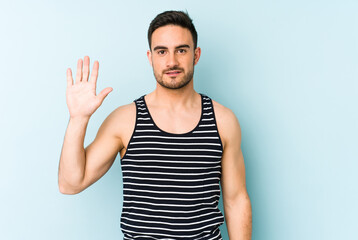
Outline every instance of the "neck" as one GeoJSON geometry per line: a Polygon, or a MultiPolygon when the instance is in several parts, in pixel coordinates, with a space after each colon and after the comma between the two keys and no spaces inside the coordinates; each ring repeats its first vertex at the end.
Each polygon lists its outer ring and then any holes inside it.
{"type": "Polygon", "coordinates": [[[191,106],[196,103],[199,96],[199,94],[194,90],[193,85],[193,80],[184,87],[179,89],[168,89],[164,87],[157,83],[157,86],[155,90],[147,95],[146,99],[153,104],[158,105],[164,108],[176,109],[187,106],[191,106]]]}

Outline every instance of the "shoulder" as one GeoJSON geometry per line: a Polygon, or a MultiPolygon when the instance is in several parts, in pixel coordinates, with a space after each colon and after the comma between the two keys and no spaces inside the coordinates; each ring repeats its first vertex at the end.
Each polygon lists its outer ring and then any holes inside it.
{"type": "Polygon", "coordinates": [[[118,107],[109,114],[108,118],[112,118],[118,120],[124,120],[133,118],[133,114],[134,116],[136,113],[136,107],[135,102],[131,102],[131,103],[126,104],[118,107]]]}
{"type": "Polygon", "coordinates": [[[239,121],[234,112],[229,108],[217,102],[212,99],[213,106],[215,114],[215,117],[217,125],[221,140],[222,140],[224,150],[228,143],[237,144],[241,145],[241,129],[239,121]]]}
{"type": "Polygon", "coordinates": [[[102,124],[101,128],[104,128],[111,132],[114,135],[121,138],[122,133],[125,133],[126,131],[134,126],[136,117],[136,107],[135,102],[132,102],[118,107],[111,112],[106,118],[102,124]]]}
{"type": "Polygon", "coordinates": [[[119,120],[125,120],[132,117],[130,116],[136,113],[136,107],[134,102],[132,102],[124,105],[122,105],[120,106],[115,109],[109,114],[105,120],[106,121],[111,122],[115,121],[116,122],[119,120]]]}

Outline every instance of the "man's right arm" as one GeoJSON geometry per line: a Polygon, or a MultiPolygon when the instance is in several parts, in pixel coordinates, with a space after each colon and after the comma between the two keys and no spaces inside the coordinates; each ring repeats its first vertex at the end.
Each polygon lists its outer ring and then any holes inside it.
{"type": "Polygon", "coordinates": [[[117,133],[121,131],[120,126],[125,126],[128,121],[124,119],[120,115],[128,117],[134,114],[127,115],[130,106],[122,106],[110,114],[101,125],[93,142],[85,148],[83,147],[86,128],[88,123],[88,119],[70,119],[66,132],[60,159],[58,180],[60,192],[66,194],[75,194],[81,192],[100,178],[107,172],[112,165],[118,153],[123,148],[123,144],[117,133]]]}
{"type": "Polygon", "coordinates": [[[112,90],[111,88],[106,88],[96,95],[96,86],[99,64],[95,61],[89,82],[89,56],[84,57],[84,66],[81,58],[78,62],[77,67],[76,82],[73,81],[71,69],[67,69],[67,83],[66,98],[68,107],[70,114],[70,118],[66,132],[60,158],[58,178],[59,188],[62,193],[69,194],[74,194],[83,190],[101,177],[111,166],[118,152],[123,146],[119,137],[114,134],[118,131],[114,131],[112,122],[116,115],[117,110],[108,116],[101,126],[95,139],[85,150],[83,146],[86,130],[90,117],[102,103],[104,99],[112,90]]]}

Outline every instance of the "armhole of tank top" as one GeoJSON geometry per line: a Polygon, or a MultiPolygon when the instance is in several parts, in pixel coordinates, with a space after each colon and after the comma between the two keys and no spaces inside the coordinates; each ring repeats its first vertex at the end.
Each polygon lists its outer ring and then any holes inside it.
{"type": "Polygon", "coordinates": [[[136,110],[135,119],[135,123],[133,131],[128,143],[127,146],[126,150],[122,158],[121,159],[121,163],[123,158],[124,159],[125,158],[128,151],[128,147],[129,148],[135,132],[137,127],[138,112],[137,108],[137,104],[136,100],[134,101],[133,101],[135,105],[135,112],[136,110]]]}
{"type": "Polygon", "coordinates": [[[216,130],[217,130],[217,134],[219,139],[222,153],[223,155],[223,145],[221,137],[219,132],[218,125],[216,118],[215,112],[214,109],[214,105],[212,100],[210,97],[211,107],[212,105],[213,116],[215,124],[216,130]]]}

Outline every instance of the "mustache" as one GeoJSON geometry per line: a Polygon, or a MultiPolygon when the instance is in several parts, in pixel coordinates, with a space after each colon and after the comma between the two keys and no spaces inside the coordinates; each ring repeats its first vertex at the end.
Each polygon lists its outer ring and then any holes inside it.
{"type": "Polygon", "coordinates": [[[172,67],[174,68],[169,68],[164,70],[163,73],[165,73],[169,71],[179,71],[184,72],[184,69],[176,67],[172,67]]]}

